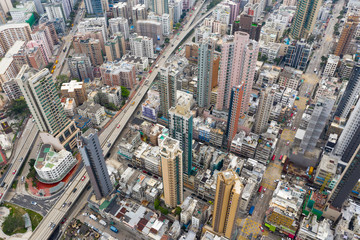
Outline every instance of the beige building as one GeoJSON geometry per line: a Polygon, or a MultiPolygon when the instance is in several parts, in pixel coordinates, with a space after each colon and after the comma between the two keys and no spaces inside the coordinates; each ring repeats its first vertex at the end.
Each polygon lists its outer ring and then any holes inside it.
{"type": "Polygon", "coordinates": [[[240,180],[238,176],[234,171],[230,169],[219,173],[217,177],[217,181],[215,201],[214,207],[212,228],[216,232],[222,234],[226,237],[230,239],[232,235],[233,228],[239,203],[241,197],[242,191],[244,187],[240,180]]]}
{"type": "Polygon", "coordinates": [[[73,45],[75,52],[76,53],[80,54],[82,53],[87,55],[90,59],[92,65],[94,66],[98,66],[102,64],[103,62],[103,55],[102,50],[101,43],[99,39],[87,38],[89,39],[82,39],[78,37],[74,37],[73,41],[73,45]]]}
{"type": "Polygon", "coordinates": [[[173,208],[182,203],[183,199],[183,178],[182,153],[179,141],[169,137],[165,137],[160,144],[160,153],[162,165],[162,171],[164,190],[164,194],[165,204],[170,207],[173,208]]]}
{"type": "Polygon", "coordinates": [[[61,87],[61,93],[62,97],[70,98],[74,98],[77,106],[82,104],[87,100],[87,96],[85,86],[83,82],[78,82],[75,80],[73,80],[68,83],[63,83],[61,87]]]}
{"type": "Polygon", "coordinates": [[[4,55],[6,51],[12,47],[16,41],[21,40],[26,42],[31,40],[31,29],[28,23],[18,23],[16,24],[5,24],[0,26],[0,56],[4,55]]]}
{"type": "Polygon", "coordinates": [[[265,88],[267,89],[261,91],[260,101],[258,109],[256,115],[255,126],[254,131],[256,134],[260,134],[266,131],[268,126],[268,123],[272,106],[274,101],[274,93],[272,89],[270,88],[265,88]]]}

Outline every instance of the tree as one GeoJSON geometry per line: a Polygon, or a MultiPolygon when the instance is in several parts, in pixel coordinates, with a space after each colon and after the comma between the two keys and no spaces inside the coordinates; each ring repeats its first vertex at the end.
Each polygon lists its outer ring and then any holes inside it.
{"type": "Polygon", "coordinates": [[[268,57],[267,55],[262,55],[260,59],[260,61],[265,62],[267,61],[268,57]]]}
{"type": "Polygon", "coordinates": [[[126,88],[122,86],[121,87],[121,96],[125,98],[128,98],[129,94],[130,96],[130,91],[126,88]]]}
{"type": "Polygon", "coordinates": [[[170,41],[170,39],[169,38],[165,38],[164,42],[165,40],[165,43],[169,43],[170,41]]]}
{"type": "Polygon", "coordinates": [[[114,111],[118,111],[119,110],[117,106],[113,103],[107,103],[109,104],[105,104],[105,107],[110,110],[114,111]]]}
{"type": "Polygon", "coordinates": [[[196,43],[195,42],[195,37],[193,37],[192,40],[192,42],[196,43]]]}
{"type": "Polygon", "coordinates": [[[108,98],[106,94],[101,92],[99,92],[95,95],[94,100],[94,101],[102,106],[104,106],[108,104],[109,104],[108,98]]]}
{"type": "Polygon", "coordinates": [[[327,57],[323,56],[322,55],[321,60],[323,62],[325,62],[329,59],[327,57]]]}
{"type": "Polygon", "coordinates": [[[160,199],[158,198],[156,198],[154,202],[154,207],[157,211],[159,209],[160,205],[160,199]]]}
{"type": "Polygon", "coordinates": [[[10,115],[27,114],[29,114],[29,110],[27,106],[27,104],[24,98],[25,97],[19,97],[21,98],[17,99],[11,101],[9,111],[10,109],[10,115]]]}
{"type": "Polygon", "coordinates": [[[176,215],[180,215],[180,214],[182,210],[178,205],[175,209],[175,213],[176,215]]]}
{"type": "Polygon", "coordinates": [[[53,66],[55,64],[52,62],[49,62],[45,67],[46,69],[47,67],[50,71],[53,66]]]}
{"type": "Polygon", "coordinates": [[[175,29],[179,29],[181,26],[181,22],[180,24],[179,22],[175,24],[175,29]]]}
{"type": "Polygon", "coordinates": [[[313,43],[315,39],[315,35],[312,34],[308,37],[307,42],[308,43],[310,44],[313,43]]]}

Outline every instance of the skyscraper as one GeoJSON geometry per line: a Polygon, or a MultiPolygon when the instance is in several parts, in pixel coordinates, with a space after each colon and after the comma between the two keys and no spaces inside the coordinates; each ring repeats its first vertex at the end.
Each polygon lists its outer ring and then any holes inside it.
{"type": "Polygon", "coordinates": [[[23,76],[16,79],[17,82],[26,101],[32,115],[40,131],[48,132],[58,138],[61,144],[68,150],[76,146],[76,135],[79,130],[76,127],[74,122],[67,119],[55,86],[52,76],[47,68],[40,71],[35,71],[27,66],[27,69],[23,71],[23,76]]]}
{"type": "Polygon", "coordinates": [[[336,116],[343,118],[347,118],[350,111],[350,110],[355,103],[357,99],[358,94],[360,91],[360,64],[356,64],[353,68],[352,72],[350,76],[349,80],[344,93],[336,110],[335,115],[336,116]]]}
{"type": "Polygon", "coordinates": [[[230,101],[231,87],[244,83],[244,93],[242,105],[242,109],[240,115],[243,115],[248,109],[248,105],[250,98],[250,94],[254,80],[255,70],[259,47],[258,43],[254,40],[250,40],[249,34],[242,32],[235,32],[234,38],[230,37],[224,40],[222,46],[220,68],[218,82],[218,88],[216,108],[218,110],[225,110],[229,109],[230,101]]]}
{"type": "Polygon", "coordinates": [[[78,147],[85,165],[86,170],[89,176],[91,184],[93,188],[95,193],[96,199],[100,199],[107,196],[113,189],[113,185],[110,180],[110,179],[101,147],[97,133],[94,129],[90,129],[80,136],[81,140],[78,147]]]}
{"type": "Polygon", "coordinates": [[[168,0],[154,0],[154,9],[155,7],[154,11],[157,15],[161,15],[165,13],[169,13],[169,11],[168,0]]]}
{"type": "Polygon", "coordinates": [[[293,41],[288,47],[287,52],[285,56],[285,65],[288,66],[304,71],[307,65],[307,63],[310,57],[311,51],[311,46],[306,43],[304,39],[297,41],[293,41]]]}
{"type": "Polygon", "coordinates": [[[107,0],[85,0],[85,6],[88,14],[92,14],[98,16],[103,16],[106,9],[107,0]]]}
{"type": "Polygon", "coordinates": [[[338,156],[342,156],[342,160],[345,162],[348,162],[355,151],[355,150],[360,143],[360,137],[358,134],[360,126],[360,101],[358,101],[347,122],[344,129],[341,134],[339,138],[333,151],[333,154],[338,156]]]}
{"type": "Polygon", "coordinates": [[[199,107],[203,107],[205,108],[209,107],[210,103],[211,93],[211,83],[212,75],[213,57],[215,46],[214,40],[211,38],[204,38],[202,42],[200,43],[199,48],[198,71],[197,94],[197,100],[199,107]]]}
{"type": "Polygon", "coordinates": [[[343,55],[347,53],[347,49],[351,40],[352,39],[355,32],[359,23],[359,16],[349,16],[347,19],[347,21],[341,33],[341,35],[339,40],[334,54],[337,56],[343,55]]]}
{"type": "Polygon", "coordinates": [[[169,67],[161,67],[159,70],[160,95],[160,111],[163,115],[164,118],[169,119],[169,112],[168,112],[171,107],[175,106],[176,100],[176,86],[177,76],[171,69],[169,72],[169,67]]]}
{"type": "Polygon", "coordinates": [[[319,98],[315,105],[308,124],[306,130],[305,134],[300,144],[300,148],[302,149],[302,152],[308,151],[312,151],[315,147],[326,124],[329,117],[335,101],[334,99],[327,97],[323,97],[319,98]]]}
{"type": "Polygon", "coordinates": [[[341,176],[341,177],[336,184],[331,194],[330,193],[329,201],[333,207],[339,208],[340,210],[344,202],[348,197],[354,187],[359,180],[360,166],[360,146],[359,144],[356,150],[352,156],[350,161],[347,165],[341,176]]]}
{"type": "Polygon", "coordinates": [[[160,144],[160,154],[162,166],[162,172],[164,188],[164,192],[165,204],[170,207],[173,208],[182,203],[183,199],[183,171],[182,152],[179,145],[180,145],[179,141],[169,137],[165,137],[160,144]]]}
{"type": "Polygon", "coordinates": [[[238,124],[240,116],[244,94],[244,83],[241,83],[243,84],[236,87],[233,87],[231,91],[231,96],[230,105],[227,124],[226,133],[226,139],[228,147],[230,146],[232,140],[237,133],[238,124]]]}
{"type": "Polygon", "coordinates": [[[93,71],[89,57],[84,54],[73,54],[72,58],[67,58],[67,61],[68,65],[71,75],[73,78],[77,78],[81,81],[92,79],[93,79],[93,71]]]}
{"type": "Polygon", "coordinates": [[[244,187],[241,182],[237,174],[231,169],[218,173],[217,179],[216,192],[214,207],[212,227],[215,232],[222,234],[229,239],[231,238],[235,221],[236,214],[238,211],[238,206],[242,191],[244,187]]]}
{"type": "Polygon", "coordinates": [[[321,0],[299,0],[298,3],[297,8],[293,22],[292,22],[290,35],[295,39],[307,38],[312,32],[314,28],[318,13],[321,6],[322,2],[321,0]]]}
{"type": "Polygon", "coordinates": [[[259,105],[256,115],[255,121],[254,132],[257,134],[261,134],[267,130],[269,118],[270,117],[271,107],[273,106],[274,98],[274,93],[270,87],[267,88],[262,90],[261,93],[259,105]]]}
{"type": "Polygon", "coordinates": [[[188,175],[190,175],[192,167],[192,151],[193,117],[190,110],[192,98],[193,95],[182,92],[180,96],[178,96],[177,102],[175,107],[171,107],[169,110],[169,128],[170,136],[180,142],[180,147],[183,152],[183,158],[182,156],[183,164],[183,172],[188,175]]]}

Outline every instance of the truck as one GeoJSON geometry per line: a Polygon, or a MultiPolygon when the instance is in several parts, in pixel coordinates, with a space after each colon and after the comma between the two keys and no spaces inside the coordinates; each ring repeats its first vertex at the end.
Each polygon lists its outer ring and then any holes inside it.
{"type": "Polygon", "coordinates": [[[249,211],[249,215],[251,216],[252,215],[255,208],[256,207],[252,206],[251,207],[249,211]]]}
{"type": "Polygon", "coordinates": [[[104,226],[108,225],[107,224],[104,220],[100,219],[102,220],[99,220],[99,223],[104,226]]]}
{"type": "Polygon", "coordinates": [[[116,227],[112,226],[110,226],[110,230],[116,233],[118,233],[118,229],[116,227]]]}
{"type": "Polygon", "coordinates": [[[88,216],[95,221],[97,221],[97,217],[91,214],[91,215],[88,216]]]}

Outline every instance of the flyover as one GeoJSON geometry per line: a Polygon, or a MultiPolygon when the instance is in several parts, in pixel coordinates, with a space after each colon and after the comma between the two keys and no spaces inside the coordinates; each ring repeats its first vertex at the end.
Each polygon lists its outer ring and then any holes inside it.
{"type": "MultiPolygon", "coordinates": [[[[75,179],[68,185],[68,187],[58,201],[44,218],[34,231],[29,240],[33,240],[48,239],[55,228],[50,226],[57,226],[65,216],[71,205],[75,203],[75,202],[87,185],[89,181],[89,178],[84,167],[79,172],[75,179]],[[86,178],[82,180],[82,176],[86,176],[86,178]],[[73,192],[75,188],[77,191],[73,192]]],[[[101,144],[104,156],[106,156],[124,128],[127,123],[158,74],[158,69],[155,68],[147,77],[147,82],[144,78],[134,95],[129,99],[128,104],[123,107],[113,118],[108,126],[101,133],[99,137],[100,143],[101,144]]],[[[152,65],[158,64],[162,66],[173,52],[187,35],[208,16],[214,11],[210,11],[202,16],[199,20],[192,24],[191,25],[192,19],[188,21],[180,35],[173,38],[167,48],[163,51],[164,55],[160,56],[156,62],[152,65]]],[[[201,7],[199,7],[191,18],[195,18],[204,3],[202,2],[201,7]]]]}
{"type": "Polygon", "coordinates": [[[14,153],[12,162],[6,172],[2,182],[5,185],[2,187],[0,187],[0,203],[4,202],[5,197],[19,172],[19,170],[26,161],[25,160],[33,146],[33,144],[39,132],[39,131],[36,125],[32,120],[32,118],[30,118],[27,123],[25,128],[22,133],[18,143],[14,146],[14,153]]]}

